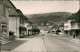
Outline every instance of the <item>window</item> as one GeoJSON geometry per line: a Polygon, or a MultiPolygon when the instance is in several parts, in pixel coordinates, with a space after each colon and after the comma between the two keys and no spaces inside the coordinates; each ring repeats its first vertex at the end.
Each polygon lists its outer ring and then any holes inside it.
{"type": "Polygon", "coordinates": [[[24,19],[22,17],[22,24],[24,24],[24,19]]]}
{"type": "Polygon", "coordinates": [[[0,3],[0,5],[0,13],[1,15],[1,10],[2,8],[0,3]]]}
{"type": "Polygon", "coordinates": [[[6,15],[6,9],[4,5],[0,4],[0,14],[5,17],[6,15]]]}
{"type": "Polygon", "coordinates": [[[7,8],[3,7],[3,16],[6,16],[6,9],[7,8]]]}
{"type": "Polygon", "coordinates": [[[75,23],[72,23],[71,26],[71,28],[74,28],[75,27],[75,23]]]}
{"type": "Polygon", "coordinates": [[[78,27],[80,28],[80,23],[78,23],[78,27]]]}
{"type": "Polygon", "coordinates": [[[20,23],[23,24],[24,24],[24,18],[20,17],[20,23]]]}
{"type": "Polygon", "coordinates": [[[20,18],[20,24],[21,22],[21,16],[20,18]]]}

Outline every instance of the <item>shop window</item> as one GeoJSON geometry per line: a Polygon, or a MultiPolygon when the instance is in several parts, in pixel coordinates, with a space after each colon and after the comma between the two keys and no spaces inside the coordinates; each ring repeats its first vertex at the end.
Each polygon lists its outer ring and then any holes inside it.
{"type": "Polygon", "coordinates": [[[6,30],[6,24],[1,24],[1,30],[6,30]]]}
{"type": "Polygon", "coordinates": [[[7,34],[7,25],[5,24],[1,24],[1,29],[2,35],[5,34],[7,34]]]}

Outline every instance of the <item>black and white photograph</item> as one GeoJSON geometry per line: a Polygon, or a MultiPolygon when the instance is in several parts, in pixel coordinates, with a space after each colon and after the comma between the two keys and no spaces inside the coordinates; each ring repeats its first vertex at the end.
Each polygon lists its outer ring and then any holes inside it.
{"type": "Polygon", "coordinates": [[[80,52],[80,0],[0,0],[0,52],[80,52]]]}

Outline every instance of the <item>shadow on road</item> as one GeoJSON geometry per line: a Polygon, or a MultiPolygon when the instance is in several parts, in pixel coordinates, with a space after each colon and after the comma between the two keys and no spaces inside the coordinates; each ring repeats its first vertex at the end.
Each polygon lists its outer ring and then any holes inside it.
{"type": "Polygon", "coordinates": [[[10,51],[16,48],[27,41],[28,40],[12,40],[14,41],[10,41],[12,42],[4,45],[1,45],[1,50],[4,51],[5,50],[6,51],[10,51]]]}

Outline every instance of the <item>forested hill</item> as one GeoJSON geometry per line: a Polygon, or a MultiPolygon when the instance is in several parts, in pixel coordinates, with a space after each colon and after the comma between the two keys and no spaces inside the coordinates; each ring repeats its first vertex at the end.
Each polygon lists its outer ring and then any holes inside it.
{"type": "Polygon", "coordinates": [[[36,24],[41,25],[41,23],[45,23],[43,24],[46,25],[46,23],[50,23],[50,25],[55,24],[60,24],[65,21],[65,19],[72,15],[72,13],[66,12],[55,12],[51,13],[47,13],[39,14],[25,15],[26,16],[27,16],[31,22],[32,22],[36,24]]]}

